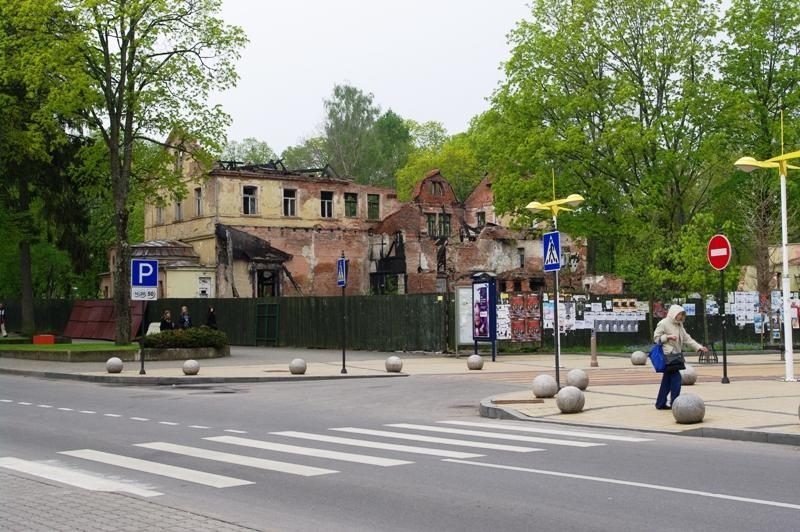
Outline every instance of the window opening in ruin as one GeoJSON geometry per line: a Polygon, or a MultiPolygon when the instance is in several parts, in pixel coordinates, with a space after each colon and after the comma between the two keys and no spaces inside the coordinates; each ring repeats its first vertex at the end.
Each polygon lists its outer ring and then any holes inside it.
{"type": "Polygon", "coordinates": [[[199,217],[203,215],[202,194],[202,189],[199,187],[194,189],[195,216],[199,217]]]}
{"type": "Polygon", "coordinates": [[[156,225],[162,225],[165,223],[164,220],[164,207],[159,206],[157,207],[156,208],[156,225]]]}
{"type": "Polygon", "coordinates": [[[283,216],[296,216],[296,189],[285,189],[283,192],[283,216]]]}
{"type": "Polygon", "coordinates": [[[178,200],[175,205],[175,221],[179,221],[183,220],[183,208],[182,201],[178,200]]]}
{"type": "Polygon", "coordinates": [[[427,231],[429,236],[434,237],[438,235],[437,231],[436,214],[426,214],[427,227],[427,231]]]}
{"type": "Polygon", "coordinates": [[[380,217],[380,207],[379,200],[380,196],[377,194],[368,194],[368,219],[374,220],[378,220],[380,217]]]}
{"type": "Polygon", "coordinates": [[[252,215],[257,213],[257,186],[244,186],[243,189],[243,206],[242,213],[248,215],[252,215]]]}
{"type": "Polygon", "coordinates": [[[358,207],[358,193],[345,193],[345,216],[350,217],[357,217],[358,207]]]}
{"type": "Polygon", "coordinates": [[[477,212],[477,223],[478,227],[481,227],[485,226],[486,222],[486,216],[485,212],[482,211],[478,211],[480,212],[477,212]]]}
{"type": "Polygon", "coordinates": [[[321,201],[320,205],[321,211],[321,217],[326,218],[332,218],[333,196],[333,192],[329,191],[321,191],[321,201]]]}
{"type": "Polygon", "coordinates": [[[449,237],[450,233],[450,214],[443,213],[439,215],[439,236],[449,237]]]}
{"type": "Polygon", "coordinates": [[[517,248],[517,252],[519,264],[519,268],[524,268],[525,266],[525,249],[523,248],[517,248]]]}

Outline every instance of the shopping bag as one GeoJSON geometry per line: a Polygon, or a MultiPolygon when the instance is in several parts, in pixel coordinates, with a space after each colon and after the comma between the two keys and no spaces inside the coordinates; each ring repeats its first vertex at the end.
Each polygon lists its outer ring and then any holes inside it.
{"type": "Polygon", "coordinates": [[[666,367],[666,363],[662,345],[660,343],[656,343],[651,349],[649,353],[649,357],[651,361],[653,367],[656,372],[663,373],[666,367]]]}

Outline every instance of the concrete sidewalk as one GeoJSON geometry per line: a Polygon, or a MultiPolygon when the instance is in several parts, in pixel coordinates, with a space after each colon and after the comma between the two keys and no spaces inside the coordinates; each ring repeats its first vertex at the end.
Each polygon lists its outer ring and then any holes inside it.
{"type": "Polygon", "coordinates": [[[654,403],[660,377],[650,366],[633,366],[626,354],[598,356],[599,367],[591,368],[589,354],[564,354],[561,358],[560,381],[565,386],[568,370],[576,368],[584,369],[590,378],[584,411],[577,414],[561,415],[553,398],[533,403],[531,380],[541,373],[555,374],[553,354],[500,355],[494,363],[487,355],[482,371],[468,371],[465,355],[458,358],[439,354],[354,351],[347,353],[347,375],[341,374],[341,351],[286,348],[231,347],[231,357],[201,360],[199,376],[183,376],[182,361],[145,362],[146,375],[139,375],[139,362],[127,363],[122,374],[107,374],[104,363],[61,363],[0,357],[0,373],[50,378],[59,378],[129,385],[166,385],[398,377],[436,375],[457,378],[487,380],[520,387],[519,391],[483,399],[480,408],[484,416],[598,427],[604,427],[719,437],[800,445],[800,423],[798,419],[800,383],[783,381],[784,364],[776,353],[732,354],[728,357],[729,384],[721,385],[722,364],[697,364],[695,356],[689,359],[698,374],[697,384],[683,387],[683,393],[693,393],[702,397],[706,405],[706,417],[700,425],[681,425],[675,422],[671,412],[655,410],[654,403]],[[387,373],[384,360],[394,353],[403,359],[402,373],[387,373]],[[290,375],[288,364],[297,356],[307,361],[306,375],[290,375]]]}

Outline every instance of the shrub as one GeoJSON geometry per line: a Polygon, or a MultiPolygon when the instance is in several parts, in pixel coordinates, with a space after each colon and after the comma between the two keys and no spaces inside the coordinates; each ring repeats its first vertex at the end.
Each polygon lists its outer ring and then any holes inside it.
{"type": "Polygon", "coordinates": [[[199,328],[181,329],[166,331],[144,337],[143,347],[148,348],[194,348],[207,347],[220,348],[229,344],[227,336],[224,332],[204,327],[199,328]]]}

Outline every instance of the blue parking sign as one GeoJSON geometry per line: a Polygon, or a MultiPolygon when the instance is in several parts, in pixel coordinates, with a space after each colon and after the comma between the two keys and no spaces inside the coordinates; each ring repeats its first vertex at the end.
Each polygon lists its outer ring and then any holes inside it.
{"type": "Polygon", "coordinates": [[[131,262],[131,300],[138,300],[151,301],[157,299],[158,277],[158,260],[133,259],[131,262]]]}

